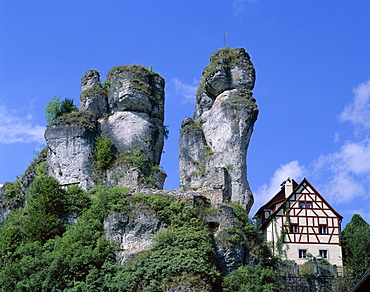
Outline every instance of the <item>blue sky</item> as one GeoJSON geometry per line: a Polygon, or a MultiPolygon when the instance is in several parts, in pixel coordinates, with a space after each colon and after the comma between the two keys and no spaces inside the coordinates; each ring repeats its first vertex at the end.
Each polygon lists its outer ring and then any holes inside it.
{"type": "Polygon", "coordinates": [[[78,105],[80,90],[80,78],[89,69],[97,69],[104,76],[113,66],[131,64],[150,66],[166,79],[166,111],[165,124],[169,125],[170,137],[166,142],[162,164],[168,174],[165,189],[177,189],[179,184],[177,166],[179,129],[182,119],[194,113],[194,96],[203,68],[208,65],[210,55],[224,45],[224,33],[228,33],[225,45],[232,47],[244,47],[250,54],[256,69],[257,77],[254,92],[260,111],[248,152],[248,179],[255,198],[254,212],[278,191],[280,183],[289,176],[299,181],[305,176],[314,186],[344,218],[344,223],[348,222],[354,213],[358,213],[370,223],[370,35],[370,2],[365,0],[328,0],[322,1],[254,0],[150,1],[86,0],[20,1],[0,0],[0,183],[15,180],[16,176],[22,174],[43,142],[43,132],[45,128],[44,107],[55,96],[73,98],[78,105]]]}

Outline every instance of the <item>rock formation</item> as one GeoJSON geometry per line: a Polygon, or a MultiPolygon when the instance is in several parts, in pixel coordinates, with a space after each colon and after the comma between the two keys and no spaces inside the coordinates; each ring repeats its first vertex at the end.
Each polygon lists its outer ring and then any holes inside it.
{"type": "Polygon", "coordinates": [[[78,184],[85,189],[100,184],[123,186],[141,186],[150,185],[157,188],[163,188],[165,176],[163,172],[150,170],[151,166],[159,165],[164,144],[165,131],[163,123],[164,117],[164,78],[140,65],[114,67],[108,74],[104,86],[100,81],[100,74],[95,70],[90,70],[81,78],[80,112],[60,117],[49,126],[44,134],[48,147],[48,154],[47,158],[48,174],[59,180],[63,185],[78,184]],[[125,159],[117,160],[105,169],[97,169],[94,158],[96,137],[107,135],[112,143],[112,156],[122,155],[125,159]],[[141,168],[126,157],[133,153],[140,153],[147,161],[146,166],[141,168]]]}
{"type": "Polygon", "coordinates": [[[186,189],[196,189],[201,192],[206,189],[222,190],[223,202],[232,201],[239,202],[249,211],[253,203],[253,197],[247,180],[246,153],[255,122],[258,114],[258,109],[252,94],[255,81],[255,70],[248,54],[244,49],[229,49],[225,48],[218,51],[211,56],[209,66],[204,69],[201,82],[196,95],[196,108],[193,118],[185,118],[181,126],[179,168],[181,188],[186,189]]]}
{"type": "Polygon", "coordinates": [[[89,122],[92,124],[87,123],[75,122],[67,123],[66,121],[62,121],[49,126],[45,132],[45,137],[48,149],[47,162],[49,175],[57,179],[62,185],[79,184],[82,188],[86,188],[94,186],[94,179],[96,176],[94,168],[94,161],[93,157],[94,149],[94,140],[97,132],[94,126],[94,116],[86,114],[84,118],[90,117],[89,122]]]}
{"type": "MultiPolygon", "coordinates": [[[[258,110],[252,94],[255,78],[255,71],[248,54],[244,49],[222,49],[211,56],[211,64],[204,69],[202,80],[196,96],[196,110],[193,117],[184,119],[181,126],[179,167],[182,191],[162,190],[166,175],[158,169],[164,144],[165,128],[163,124],[164,118],[164,79],[149,69],[136,65],[114,67],[107,75],[104,84],[100,81],[100,74],[95,70],[89,70],[81,79],[80,111],[62,115],[49,125],[45,133],[47,148],[36,164],[45,162],[47,173],[65,186],[77,184],[84,189],[103,184],[109,187],[118,186],[130,186],[131,194],[140,193],[173,197],[182,202],[194,206],[198,200],[213,204],[218,211],[217,215],[204,216],[205,223],[211,230],[214,247],[217,255],[217,265],[221,272],[230,272],[246,262],[248,257],[248,250],[241,241],[235,244],[228,241],[230,228],[234,228],[236,215],[231,207],[223,204],[232,201],[241,203],[248,212],[253,202],[253,197],[246,178],[246,153],[258,110]],[[98,164],[97,157],[97,137],[107,137],[111,143],[104,166],[98,164]]],[[[147,208],[137,205],[133,213],[114,210],[104,219],[104,232],[107,238],[116,242],[119,247],[116,253],[117,261],[123,264],[138,253],[149,249],[153,236],[169,227],[147,208]]],[[[21,179],[23,195],[36,174],[34,164],[21,179]]],[[[3,210],[0,222],[6,219],[10,211],[7,205],[0,205],[3,210]]],[[[16,198],[13,203],[22,206],[25,200],[16,198]]],[[[0,202],[5,189],[0,190],[0,202]]]]}
{"type": "Polygon", "coordinates": [[[152,238],[159,232],[166,230],[163,223],[158,218],[149,208],[143,208],[139,206],[136,206],[129,216],[120,212],[113,211],[104,219],[104,229],[106,238],[115,242],[120,247],[116,249],[116,258],[117,262],[123,265],[131,260],[136,254],[149,250],[152,243],[152,238]]]}

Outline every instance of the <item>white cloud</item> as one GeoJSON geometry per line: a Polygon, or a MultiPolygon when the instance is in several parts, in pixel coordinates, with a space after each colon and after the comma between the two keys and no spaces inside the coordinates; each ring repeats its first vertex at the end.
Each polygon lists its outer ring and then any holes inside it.
{"type": "Polygon", "coordinates": [[[183,83],[182,81],[177,78],[173,78],[172,81],[174,85],[176,91],[184,98],[184,102],[190,102],[194,103],[195,101],[195,96],[197,89],[197,85],[191,85],[183,83]]]}
{"type": "Polygon", "coordinates": [[[282,165],[275,171],[273,175],[270,179],[268,184],[265,184],[259,187],[257,191],[253,194],[255,199],[254,206],[258,208],[267,203],[280,189],[280,184],[284,181],[289,177],[294,179],[299,182],[302,178],[305,171],[305,168],[298,163],[297,159],[286,164],[282,165]]]}
{"type": "MultiPolygon", "coordinates": [[[[348,203],[360,197],[364,198],[370,188],[370,139],[365,135],[369,134],[365,131],[361,132],[364,136],[359,135],[356,128],[359,126],[366,130],[370,129],[370,79],[369,81],[359,84],[353,91],[354,95],[352,103],[348,104],[340,115],[340,121],[349,121],[355,126],[354,139],[346,141],[340,145],[339,134],[335,134],[334,143],[340,147],[335,151],[328,154],[322,154],[307,167],[298,165],[298,161],[293,161],[280,167],[270,179],[269,183],[261,186],[255,194],[255,204],[258,208],[267,202],[273,195],[277,193],[280,183],[289,176],[293,178],[298,182],[298,178],[302,176],[303,172],[309,174],[308,180],[314,183],[315,188],[330,202],[338,204],[348,203]]],[[[366,215],[370,217],[370,213],[366,215]]]]}
{"type": "Polygon", "coordinates": [[[326,155],[321,155],[313,164],[313,173],[321,182],[320,188],[322,193],[330,200],[332,200],[338,203],[345,203],[350,201],[365,194],[365,186],[370,169],[370,148],[369,139],[358,142],[347,142],[336,152],[326,155]]]}
{"type": "Polygon", "coordinates": [[[353,101],[346,106],[338,118],[342,121],[350,121],[353,125],[357,126],[361,126],[367,129],[370,129],[370,80],[362,83],[353,89],[354,96],[353,101]]]}
{"type": "MultiPolygon", "coordinates": [[[[364,196],[368,187],[368,182],[370,175],[370,139],[366,137],[361,137],[358,133],[358,127],[365,129],[370,129],[370,79],[368,81],[360,84],[353,89],[354,96],[352,102],[345,107],[339,117],[340,121],[350,121],[355,127],[354,132],[356,139],[345,141],[335,152],[324,155],[320,155],[312,164],[313,167],[312,174],[320,179],[322,192],[325,193],[329,200],[333,200],[338,203],[346,203],[351,201],[358,197],[364,196]]],[[[366,132],[361,132],[366,135],[366,132]]]]}
{"type": "Polygon", "coordinates": [[[21,113],[13,112],[8,109],[3,105],[0,105],[0,143],[10,144],[11,143],[21,143],[36,142],[43,143],[44,141],[43,134],[44,136],[45,127],[38,125],[32,124],[32,115],[29,113],[21,113]]]}
{"type": "Polygon", "coordinates": [[[314,166],[316,171],[322,169],[330,170],[335,173],[342,172],[349,172],[356,175],[367,174],[370,170],[370,140],[366,138],[363,140],[358,142],[348,141],[343,144],[337,152],[326,155],[322,155],[314,162],[314,166]]]}

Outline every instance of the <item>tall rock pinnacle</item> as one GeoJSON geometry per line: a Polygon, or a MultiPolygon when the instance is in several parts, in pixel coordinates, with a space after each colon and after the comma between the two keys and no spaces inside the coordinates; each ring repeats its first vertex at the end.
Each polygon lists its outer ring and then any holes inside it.
{"type": "Polygon", "coordinates": [[[196,95],[196,108],[193,118],[185,118],[182,123],[180,139],[180,152],[179,163],[180,181],[182,189],[207,190],[222,190],[222,202],[232,201],[239,202],[249,211],[253,203],[253,197],[247,179],[246,154],[252,132],[258,113],[258,108],[252,95],[252,91],[255,81],[255,70],[248,54],[243,48],[231,49],[225,48],[219,50],[210,57],[210,65],[205,68],[202,75],[202,80],[196,95]]]}

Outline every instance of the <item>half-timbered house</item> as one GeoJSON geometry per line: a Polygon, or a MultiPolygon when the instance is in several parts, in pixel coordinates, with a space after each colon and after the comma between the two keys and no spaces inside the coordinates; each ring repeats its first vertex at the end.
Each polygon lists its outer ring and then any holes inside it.
{"type": "Polygon", "coordinates": [[[260,208],[256,214],[258,223],[266,238],[271,243],[273,254],[281,256],[285,259],[293,260],[300,265],[307,260],[307,254],[311,254],[315,257],[326,259],[332,264],[342,266],[342,256],[341,247],[339,243],[342,216],[336,212],[318,191],[304,178],[300,184],[290,178],[283,182],[280,191],[266,204],[260,208]]]}

